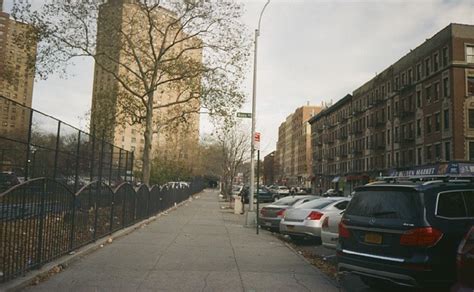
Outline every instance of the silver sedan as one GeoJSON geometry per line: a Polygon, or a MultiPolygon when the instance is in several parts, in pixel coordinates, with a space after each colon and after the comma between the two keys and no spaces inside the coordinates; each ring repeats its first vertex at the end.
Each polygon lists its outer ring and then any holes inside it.
{"type": "Polygon", "coordinates": [[[284,215],[284,217],[280,222],[280,233],[289,235],[293,239],[301,238],[311,236],[309,237],[321,238],[321,229],[322,223],[326,217],[339,213],[345,209],[351,198],[325,198],[323,199],[317,199],[301,205],[296,208],[287,210],[284,215]]]}

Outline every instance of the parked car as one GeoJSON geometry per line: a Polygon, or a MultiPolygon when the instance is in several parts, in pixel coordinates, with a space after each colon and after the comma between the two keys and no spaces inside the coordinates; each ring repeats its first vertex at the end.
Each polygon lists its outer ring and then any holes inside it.
{"type": "Polygon", "coordinates": [[[472,226],[461,242],[458,248],[457,255],[457,277],[458,281],[456,285],[451,290],[454,292],[470,291],[474,291],[474,226],[472,226]]]}
{"type": "Polygon", "coordinates": [[[343,196],[342,192],[338,191],[334,189],[329,189],[321,195],[324,197],[339,197],[343,196]]]}
{"type": "Polygon", "coordinates": [[[289,235],[293,239],[300,239],[306,237],[313,237],[319,240],[321,236],[321,229],[322,221],[324,221],[325,217],[330,216],[336,213],[339,213],[345,209],[349,201],[349,198],[319,198],[321,199],[314,200],[301,205],[296,208],[290,209],[286,211],[283,218],[280,222],[280,233],[289,235]]]}
{"type": "Polygon", "coordinates": [[[281,198],[290,194],[290,191],[288,187],[284,186],[275,186],[274,188],[270,189],[275,195],[276,200],[277,199],[281,198]]]}
{"type": "Polygon", "coordinates": [[[357,188],[354,195],[345,212],[339,225],[339,240],[337,248],[338,266],[339,272],[348,272],[359,275],[367,285],[377,288],[384,287],[387,281],[404,286],[427,287],[449,287],[456,279],[456,251],[461,240],[468,230],[474,223],[474,184],[469,181],[444,179],[435,181],[413,183],[405,181],[375,183],[357,188]]]}
{"type": "Polygon", "coordinates": [[[328,248],[334,249],[336,248],[339,236],[339,224],[341,220],[344,210],[339,212],[335,212],[329,216],[325,217],[322,223],[321,230],[321,237],[322,245],[328,248]]]}
{"type": "Polygon", "coordinates": [[[281,218],[283,218],[284,212],[289,209],[296,207],[302,204],[318,198],[320,198],[316,196],[287,196],[275,202],[270,205],[261,208],[259,216],[259,225],[263,228],[269,229],[273,231],[279,231],[279,226],[281,218]]]}
{"type": "MultiPolygon", "coordinates": [[[[265,187],[260,187],[258,193],[258,198],[259,202],[272,202],[276,200],[277,196],[275,194],[265,187]]],[[[257,193],[255,190],[254,199],[257,200],[257,193]]]]}

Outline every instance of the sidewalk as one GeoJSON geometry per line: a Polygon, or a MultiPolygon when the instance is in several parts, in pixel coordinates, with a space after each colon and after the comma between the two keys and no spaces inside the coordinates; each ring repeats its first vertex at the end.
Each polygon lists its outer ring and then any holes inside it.
{"type": "Polygon", "coordinates": [[[320,272],[297,255],[280,241],[266,232],[256,235],[255,230],[243,227],[244,216],[232,214],[229,210],[221,210],[216,191],[207,190],[199,194],[199,198],[190,202],[162,217],[147,226],[117,240],[97,251],[79,260],[60,273],[37,286],[29,287],[27,291],[337,291],[336,287],[320,272]]]}

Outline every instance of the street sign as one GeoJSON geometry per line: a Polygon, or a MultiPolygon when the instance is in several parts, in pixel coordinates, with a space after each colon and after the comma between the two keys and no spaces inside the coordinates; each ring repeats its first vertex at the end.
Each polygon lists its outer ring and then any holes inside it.
{"type": "Polygon", "coordinates": [[[238,118],[252,118],[252,114],[250,113],[238,112],[237,115],[238,118]]]}
{"type": "Polygon", "coordinates": [[[255,150],[260,150],[260,137],[261,137],[259,132],[255,132],[254,141],[254,146],[255,150]]]}

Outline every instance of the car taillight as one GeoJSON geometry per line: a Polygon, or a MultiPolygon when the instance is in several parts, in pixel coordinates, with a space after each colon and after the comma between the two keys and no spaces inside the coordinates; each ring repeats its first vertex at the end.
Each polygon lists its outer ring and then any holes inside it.
{"type": "Polygon", "coordinates": [[[309,220],[320,220],[321,218],[324,214],[316,211],[312,211],[307,217],[306,219],[309,220]]]}
{"type": "Polygon", "coordinates": [[[276,213],[277,217],[282,218],[284,217],[285,209],[282,209],[280,210],[276,213]]]}
{"type": "Polygon", "coordinates": [[[322,228],[324,229],[328,229],[329,228],[329,224],[328,223],[329,217],[326,217],[323,222],[322,224],[322,228]]]}
{"type": "Polygon", "coordinates": [[[441,231],[431,227],[425,227],[421,228],[417,228],[409,230],[402,234],[400,238],[400,245],[411,246],[427,247],[431,247],[435,245],[440,240],[443,235],[441,231]]]}
{"type": "Polygon", "coordinates": [[[345,224],[342,222],[340,222],[339,225],[339,237],[344,238],[350,238],[350,232],[347,228],[345,224]]]}
{"type": "Polygon", "coordinates": [[[463,266],[463,261],[465,254],[466,254],[472,249],[474,249],[474,226],[473,226],[464,237],[461,242],[458,248],[457,255],[457,267],[460,268],[463,266]]]}

